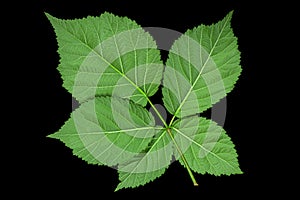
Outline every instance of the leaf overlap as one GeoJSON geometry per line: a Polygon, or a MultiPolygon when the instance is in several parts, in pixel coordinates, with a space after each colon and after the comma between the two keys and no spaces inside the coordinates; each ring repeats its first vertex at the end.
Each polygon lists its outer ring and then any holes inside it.
{"type": "Polygon", "coordinates": [[[232,90],[241,72],[240,57],[236,38],[230,26],[232,11],[224,19],[213,25],[201,25],[186,32],[173,43],[165,67],[161,59],[159,50],[152,36],[134,21],[124,17],[120,17],[106,12],[97,17],[89,17],[82,19],[68,20],[58,19],[46,13],[54,29],[57,37],[60,62],[58,69],[63,80],[63,87],[79,101],[81,106],[71,113],[71,117],[60,130],[48,137],[59,139],[68,147],[73,149],[73,154],[92,164],[104,165],[114,167],[119,171],[120,182],[116,190],[143,185],[161,176],[174,159],[179,161],[188,171],[193,183],[197,185],[193,172],[204,174],[223,175],[238,174],[242,173],[239,167],[236,150],[233,143],[223,128],[211,120],[198,115],[204,111],[210,108],[232,90]],[[168,124],[153,104],[150,97],[158,92],[160,84],[162,87],[163,104],[169,113],[174,115],[168,124]],[[155,125],[155,120],[152,114],[145,109],[146,105],[151,106],[165,126],[155,125]]]}

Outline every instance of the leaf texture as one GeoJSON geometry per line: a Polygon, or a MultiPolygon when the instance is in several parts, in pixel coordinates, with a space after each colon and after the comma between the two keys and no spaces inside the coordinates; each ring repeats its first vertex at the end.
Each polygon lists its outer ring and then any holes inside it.
{"type": "MultiPolygon", "coordinates": [[[[189,164],[190,168],[196,172],[203,174],[207,173],[215,175],[220,175],[241,174],[242,172],[239,167],[236,150],[235,151],[234,145],[231,140],[228,136],[223,128],[219,126],[214,122],[210,120],[201,117],[193,116],[194,117],[189,117],[175,121],[173,129],[176,135],[175,139],[181,148],[186,159],[189,164]]],[[[177,159],[178,157],[183,165],[182,158],[181,160],[177,154],[177,159]]]]}
{"type": "Polygon", "coordinates": [[[83,102],[95,96],[116,96],[133,100],[134,102],[145,106],[147,103],[147,98],[155,94],[161,82],[163,70],[163,66],[157,46],[151,35],[143,30],[137,23],[125,17],[119,17],[106,12],[98,17],[88,17],[83,19],[67,20],[58,19],[48,14],[46,14],[52,25],[57,36],[58,46],[58,52],[60,56],[60,63],[58,68],[63,80],[63,85],[79,102],[83,102]]]}
{"type": "Polygon", "coordinates": [[[71,117],[59,131],[49,136],[49,137],[59,139],[67,146],[72,149],[74,154],[81,158],[89,163],[98,164],[103,164],[111,166],[128,161],[145,149],[152,140],[154,135],[163,128],[155,126],[155,122],[153,116],[144,108],[139,105],[120,98],[102,97],[97,97],[96,99],[85,102],[71,114],[71,117]]]}
{"type": "Polygon", "coordinates": [[[232,14],[231,11],[223,20],[210,26],[201,25],[191,30],[189,30],[176,41],[173,44],[169,53],[169,57],[166,63],[166,67],[163,80],[163,97],[164,105],[170,113],[180,118],[203,112],[224,97],[232,90],[241,72],[240,61],[240,53],[237,44],[237,39],[234,35],[230,25],[232,14]]]}
{"type": "Polygon", "coordinates": [[[164,173],[166,169],[170,164],[173,153],[173,144],[170,138],[167,134],[165,130],[164,130],[159,133],[155,135],[154,140],[149,144],[149,148],[144,151],[144,152],[137,156],[129,162],[121,164],[118,169],[119,173],[119,178],[120,182],[116,189],[116,191],[123,188],[127,188],[131,187],[133,188],[138,186],[143,185],[159,177],[164,173]]]}
{"type": "Polygon", "coordinates": [[[163,65],[155,42],[149,33],[145,32],[137,23],[125,17],[119,17],[106,12],[97,17],[89,17],[81,19],[69,20],[58,19],[46,13],[54,29],[57,37],[60,62],[58,69],[63,80],[63,86],[79,101],[80,105],[71,115],[61,129],[48,137],[58,139],[73,150],[73,154],[89,163],[113,167],[118,170],[120,183],[116,187],[116,191],[125,188],[134,188],[150,182],[161,176],[166,170],[173,160],[177,160],[186,168],[195,186],[197,184],[192,171],[203,174],[224,175],[241,174],[236,151],[233,143],[223,128],[211,120],[197,116],[227,95],[233,88],[241,72],[240,55],[237,44],[237,40],[230,26],[232,11],[222,20],[210,26],[202,25],[188,31],[172,44],[165,68],[163,65]],[[163,101],[166,109],[173,115],[168,125],[151,101],[150,97],[157,93],[163,77],[162,87],[163,101]],[[156,125],[154,117],[145,107],[148,101],[155,114],[163,123],[165,127],[156,125]]]}

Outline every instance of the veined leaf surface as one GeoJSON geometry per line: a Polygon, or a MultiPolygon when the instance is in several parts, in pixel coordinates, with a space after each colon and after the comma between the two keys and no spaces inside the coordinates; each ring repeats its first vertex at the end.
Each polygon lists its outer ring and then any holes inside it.
{"type": "MultiPolygon", "coordinates": [[[[242,173],[239,167],[236,150],[235,151],[234,145],[231,140],[228,136],[223,128],[212,121],[201,117],[194,116],[176,120],[172,129],[176,135],[175,138],[176,143],[178,143],[183,152],[183,154],[191,169],[199,173],[203,174],[207,173],[215,175],[223,175],[238,174],[242,173]]],[[[175,152],[181,163],[184,164],[177,152],[175,152]]]]}
{"type": "Polygon", "coordinates": [[[133,157],[137,155],[143,150],[148,147],[148,145],[152,140],[155,134],[163,128],[155,126],[155,121],[151,113],[139,105],[120,98],[110,97],[98,97],[84,103],[72,113],[70,118],[58,132],[48,136],[49,137],[58,139],[65,143],[65,145],[72,149],[74,154],[80,157],[87,162],[95,164],[103,164],[111,166],[130,160],[133,157]]]}
{"type": "Polygon", "coordinates": [[[163,70],[163,66],[157,46],[151,35],[143,30],[137,23],[125,17],[119,17],[106,12],[98,17],[88,17],[83,19],[67,20],[59,19],[46,14],[52,25],[57,36],[58,46],[58,52],[60,56],[60,63],[58,68],[63,80],[63,85],[79,102],[83,102],[95,96],[116,96],[133,100],[135,102],[144,106],[147,104],[147,98],[156,93],[161,82],[163,70]]]}
{"type": "Polygon", "coordinates": [[[118,17],[109,13],[104,13],[98,17],[88,17],[83,19],[67,20],[58,19],[46,14],[54,28],[59,46],[58,52],[61,58],[58,68],[63,80],[63,85],[80,103],[79,108],[72,112],[70,118],[61,129],[48,137],[60,139],[65,145],[73,150],[73,154],[92,164],[98,164],[114,167],[118,170],[120,182],[115,190],[141,186],[161,176],[172,162],[178,160],[186,169],[194,185],[198,184],[192,172],[204,174],[223,175],[239,174],[243,172],[239,168],[235,146],[223,128],[211,120],[197,116],[227,95],[233,88],[241,72],[240,61],[240,54],[237,44],[237,40],[230,26],[232,11],[223,20],[210,26],[202,25],[188,31],[175,41],[169,53],[169,57],[164,68],[160,59],[160,54],[152,37],[135,22],[125,17],[118,17]],[[150,97],[155,94],[161,83],[162,75],[163,79],[162,91],[163,95],[163,102],[166,108],[173,116],[167,121],[153,103],[150,97]],[[145,107],[148,102],[156,116],[160,119],[164,127],[156,126],[154,117],[145,107]]]}
{"type": "Polygon", "coordinates": [[[173,153],[173,143],[171,139],[167,134],[166,130],[162,130],[157,134],[155,136],[151,143],[149,144],[149,148],[144,151],[133,159],[126,163],[121,164],[118,169],[120,182],[115,190],[118,190],[124,188],[129,188],[129,187],[133,188],[138,186],[143,185],[161,176],[165,171],[169,165],[170,165],[173,153]]]}
{"type": "Polygon", "coordinates": [[[235,83],[241,71],[240,62],[240,53],[237,44],[237,39],[234,35],[230,25],[232,13],[231,11],[223,20],[210,26],[202,25],[188,31],[175,41],[171,48],[167,62],[163,80],[163,97],[164,105],[170,113],[180,118],[203,112],[217,102],[233,89],[235,83]]]}

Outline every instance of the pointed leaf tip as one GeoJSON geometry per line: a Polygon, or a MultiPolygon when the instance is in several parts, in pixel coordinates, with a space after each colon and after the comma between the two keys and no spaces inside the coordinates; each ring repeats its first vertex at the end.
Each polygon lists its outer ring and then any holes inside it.
{"type": "Polygon", "coordinates": [[[44,12],[45,15],[50,22],[53,27],[55,26],[56,22],[60,20],[60,19],[53,16],[46,12],[44,12]]]}
{"type": "Polygon", "coordinates": [[[44,13],[48,20],[52,20],[50,19],[55,18],[53,16],[46,12],[44,12],[44,13]]]}
{"type": "Polygon", "coordinates": [[[227,17],[229,21],[233,18],[232,17],[234,10],[232,10],[225,16],[225,20],[227,17]]]}
{"type": "Polygon", "coordinates": [[[120,184],[118,184],[114,191],[115,192],[116,192],[123,188],[124,187],[120,187],[120,184]]]}
{"type": "Polygon", "coordinates": [[[57,133],[54,133],[46,136],[48,138],[58,139],[57,135],[56,137],[57,133]]]}

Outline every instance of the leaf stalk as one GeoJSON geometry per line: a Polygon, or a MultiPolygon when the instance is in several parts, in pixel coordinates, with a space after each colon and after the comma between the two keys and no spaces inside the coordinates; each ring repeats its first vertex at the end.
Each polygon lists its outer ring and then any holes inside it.
{"type": "Polygon", "coordinates": [[[171,130],[172,129],[168,128],[166,129],[174,144],[177,150],[180,155],[181,159],[182,157],[182,161],[183,161],[185,166],[192,181],[194,186],[198,186],[198,184],[192,172],[184,155],[183,154],[183,153],[179,147],[172,133],[171,134],[171,130]]]}

